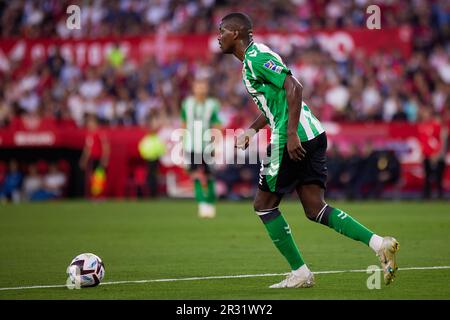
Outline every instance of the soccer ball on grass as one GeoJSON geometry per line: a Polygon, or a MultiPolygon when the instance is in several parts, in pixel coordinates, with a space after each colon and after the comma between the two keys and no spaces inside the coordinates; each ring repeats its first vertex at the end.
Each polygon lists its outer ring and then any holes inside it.
{"type": "Polygon", "coordinates": [[[94,287],[100,284],[100,283],[104,277],[105,272],[105,268],[103,263],[101,259],[96,255],[92,253],[84,253],[75,257],[71,262],[67,270],[68,278],[66,284],[69,289],[77,289],[87,287],[94,287]]]}

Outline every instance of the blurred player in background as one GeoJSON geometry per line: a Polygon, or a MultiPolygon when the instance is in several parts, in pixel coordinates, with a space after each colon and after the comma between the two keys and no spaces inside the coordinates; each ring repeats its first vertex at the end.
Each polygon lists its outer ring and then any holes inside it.
{"type": "Polygon", "coordinates": [[[23,175],[19,168],[19,163],[13,158],[9,163],[9,170],[6,174],[3,183],[0,183],[0,203],[5,203],[8,201],[12,201],[16,203],[20,201],[20,192],[22,185],[23,179],[23,175]]]}
{"type": "Polygon", "coordinates": [[[424,179],[423,196],[426,200],[432,198],[433,182],[436,183],[438,194],[438,198],[442,199],[444,195],[443,180],[445,168],[445,157],[448,147],[448,130],[444,124],[439,114],[433,112],[431,108],[426,107],[426,108],[421,109],[421,121],[418,126],[419,140],[421,144],[423,159],[424,179]]]}
{"type": "Polygon", "coordinates": [[[85,191],[87,196],[100,196],[104,191],[106,179],[106,173],[109,160],[110,150],[110,144],[107,137],[100,129],[96,115],[89,113],[85,115],[87,132],[85,143],[79,164],[81,169],[85,171],[86,182],[85,185],[85,191]]]}
{"type": "Polygon", "coordinates": [[[321,124],[302,100],[303,87],[293,76],[280,57],[265,45],[253,42],[252,33],[252,22],[247,15],[240,13],[231,13],[223,18],[220,24],[218,42],[223,53],[232,54],[243,62],[242,74],[245,87],[262,112],[245,133],[236,139],[236,146],[243,149],[247,148],[250,138],[269,123],[272,134],[268,152],[270,160],[263,160],[257,194],[254,201],[255,212],[261,219],[274,244],[290,265],[292,271],[285,280],[271,286],[271,288],[287,288],[310,287],[314,285],[314,276],[305,263],[291,233],[290,227],[279,210],[279,205],[284,194],[289,193],[295,188],[307,217],[312,221],[323,224],[352,239],[363,242],[374,250],[380,260],[384,273],[385,284],[393,282],[397,268],[395,254],[399,247],[397,240],[391,237],[381,237],[368,229],[346,213],[327,204],[324,199],[327,175],[326,159],[327,139],[325,131],[321,124]]]}
{"type": "Polygon", "coordinates": [[[158,188],[159,184],[158,180],[159,172],[159,163],[160,159],[166,152],[166,146],[159,136],[160,130],[169,124],[167,117],[163,109],[154,108],[150,111],[147,117],[147,125],[148,133],[139,141],[138,148],[139,152],[142,158],[147,161],[147,186],[149,190],[149,195],[152,197],[158,197],[158,188]]]}
{"type": "Polygon", "coordinates": [[[194,182],[194,186],[195,198],[198,204],[198,216],[204,218],[213,218],[216,214],[215,204],[216,200],[215,179],[212,166],[207,163],[204,158],[204,152],[210,152],[207,147],[211,147],[211,137],[207,130],[212,129],[220,129],[219,113],[220,105],[218,100],[209,96],[209,85],[207,77],[198,77],[193,81],[192,90],[192,95],[185,98],[182,102],[181,114],[182,126],[186,131],[183,142],[184,155],[188,161],[189,165],[189,173],[194,182]],[[205,194],[202,182],[206,180],[207,187],[206,194],[205,194]]]}

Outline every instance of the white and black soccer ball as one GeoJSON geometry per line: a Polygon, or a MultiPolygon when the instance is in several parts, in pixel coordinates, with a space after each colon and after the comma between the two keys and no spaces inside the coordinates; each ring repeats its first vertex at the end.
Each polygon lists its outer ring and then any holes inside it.
{"type": "Polygon", "coordinates": [[[98,256],[92,253],[84,253],[75,257],[71,262],[67,270],[68,276],[68,283],[76,287],[94,287],[100,284],[100,283],[104,277],[105,271],[104,263],[102,261],[98,256]]]}

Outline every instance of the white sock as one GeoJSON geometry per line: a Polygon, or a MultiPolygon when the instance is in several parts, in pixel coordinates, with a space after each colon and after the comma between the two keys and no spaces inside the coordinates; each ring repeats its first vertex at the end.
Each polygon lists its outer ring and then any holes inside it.
{"type": "Polygon", "coordinates": [[[311,273],[311,272],[305,263],[304,265],[303,265],[299,268],[295,270],[294,270],[291,272],[297,276],[300,276],[305,275],[305,276],[311,273]]]}
{"type": "Polygon", "coordinates": [[[383,238],[375,234],[374,233],[370,240],[369,245],[375,252],[377,252],[381,249],[383,238]]]}

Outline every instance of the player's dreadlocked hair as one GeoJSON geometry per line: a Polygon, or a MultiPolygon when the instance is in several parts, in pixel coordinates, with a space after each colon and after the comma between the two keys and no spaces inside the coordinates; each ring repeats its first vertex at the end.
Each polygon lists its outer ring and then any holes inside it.
{"type": "Polygon", "coordinates": [[[225,22],[225,21],[235,30],[239,31],[240,37],[243,38],[247,39],[251,41],[252,39],[252,30],[253,26],[250,17],[246,14],[238,12],[234,12],[229,14],[228,14],[224,17],[223,17],[222,21],[225,22]]]}

